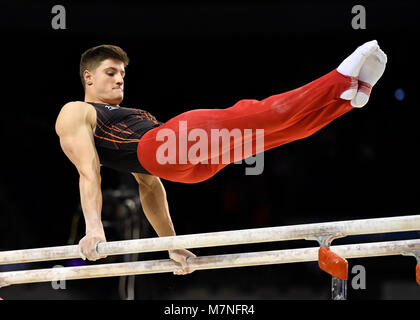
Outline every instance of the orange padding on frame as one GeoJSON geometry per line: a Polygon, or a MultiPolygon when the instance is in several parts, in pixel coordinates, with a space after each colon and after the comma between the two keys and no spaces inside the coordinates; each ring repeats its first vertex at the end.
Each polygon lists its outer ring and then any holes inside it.
{"type": "Polygon", "coordinates": [[[419,284],[420,286],[420,264],[417,264],[416,269],[416,278],[417,284],[419,284]]]}
{"type": "Polygon", "coordinates": [[[318,256],[318,262],[319,266],[322,270],[339,279],[344,280],[348,280],[348,264],[347,260],[341,257],[330,250],[330,248],[323,247],[319,249],[318,256]]]}

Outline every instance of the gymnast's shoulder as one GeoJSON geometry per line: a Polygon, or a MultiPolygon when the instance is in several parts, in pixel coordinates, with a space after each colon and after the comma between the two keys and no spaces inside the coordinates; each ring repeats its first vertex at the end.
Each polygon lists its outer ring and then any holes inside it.
{"type": "Polygon", "coordinates": [[[61,108],[60,112],[62,111],[74,113],[76,112],[80,112],[90,110],[94,109],[92,108],[94,107],[90,104],[86,102],[82,101],[72,101],[65,103],[61,108]]]}
{"type": "Polygon", "coordinates": [[[56,124],[56,128],[57,134],[63,126],[65,127],[68,125],[72,126],[78,123],[86,123],[90,124],[92,121],[92,126],[95,121],[95,111],[93,106],[85,102],[81,101],[72,101],[63,105],[57,117],[56,124]]]}

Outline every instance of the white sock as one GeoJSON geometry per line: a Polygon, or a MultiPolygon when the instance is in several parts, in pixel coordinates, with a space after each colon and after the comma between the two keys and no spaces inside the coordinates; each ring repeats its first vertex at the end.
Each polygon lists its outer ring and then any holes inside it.
{"type": "MultiPolygon", "coordinates": [[[[367,42],[360,46],[349,56],[337,67],[337,71],[342,74],[346,76],[357,77],[359,74],[362,66],[369,55],[374,51],[379,48],[376,39],[371,41],[367,42]]],[[[352,100],[356,96],[357,92],[357,88],[351,88],[341,93],[340,98],[347,100],[352,100]]]]}
{"type": "Polygon", "coordinates": [[[356,95],[351,101],[351,105],[354,107],[360,108],[367,104],[370,96],[371,89],[377,82],[383,74],[384,72],[387,61],[387,57],[385,53],[379,48],[367,58],[360,71],[358,79],[359,79],[359,87],[356,95]]]}

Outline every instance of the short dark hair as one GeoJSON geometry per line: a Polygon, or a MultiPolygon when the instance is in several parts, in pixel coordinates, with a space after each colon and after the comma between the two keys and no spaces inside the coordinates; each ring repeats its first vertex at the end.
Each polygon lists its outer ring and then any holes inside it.
{"type": "Polygon", "coordinates": [[[113,45],[108,45],[104,44],[104,45],[95,46],[85,51],[81,56],[79,73],[83,87],[85,88],[85,83],[83,75],[84,71],[87,70],[93,72],[100,64],[103,61],[110,58],[119,60],[124,63],[125,68],[129,64],[129,59],[126,52],[121,48],[117,46],[113,45]]]}

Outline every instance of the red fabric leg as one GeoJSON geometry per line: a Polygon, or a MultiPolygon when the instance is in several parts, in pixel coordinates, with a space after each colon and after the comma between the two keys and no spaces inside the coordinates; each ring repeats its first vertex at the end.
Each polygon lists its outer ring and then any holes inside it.
{"type": "MultiPolygon", "coordinates": [[[[232,107],[225,109],[201,109],[189,111],[173,118],[159,127],[148,131],[140,140],[138,147],[138,158],[143,167],[152,174],[167,180],[188,183],[194,183],[207,180],[228,164],[221,161],[215,164],[210,161],[210,157],[219,157],[225,152],[232,152],[234,148],[233,140],[226,150],[218,149],[217,154],[211,153],[211,129],[240,130],[243,137],[246,129],[252,130],[252,141],[255,146],[255,134],[257,129],[264,129],[264,151],[289,142],[309,136],[336,118],[352,109],[348,101],[339,98],[340,94],[346,90],[357,86],[357,78],[345,76],[334,70],[324,76],[306,85],[291,91],[271,96],[261,101],[255,100],[240,100],[232,107]],[[171,129],[176,135],[177,151],[180,150],[178,143],[180,136],[186,137],[194,129],[202,129],[208,135],[208,164],[202,163],[193,164],[188,161],[184,163],[179,160],[187,155],[177,154],[177,160],[175,164],[160,164],[156,158],[157,149],[164,143],[155,139],[161,129],[171,129]],[[188,126],[185,133],[182,129],[184,125],[188,126]]],[[[195,141],[186,141],[186,151],[197,142],[195,141]]],[[[234,162],[233,155],[230,162],[234,162]]]]}

